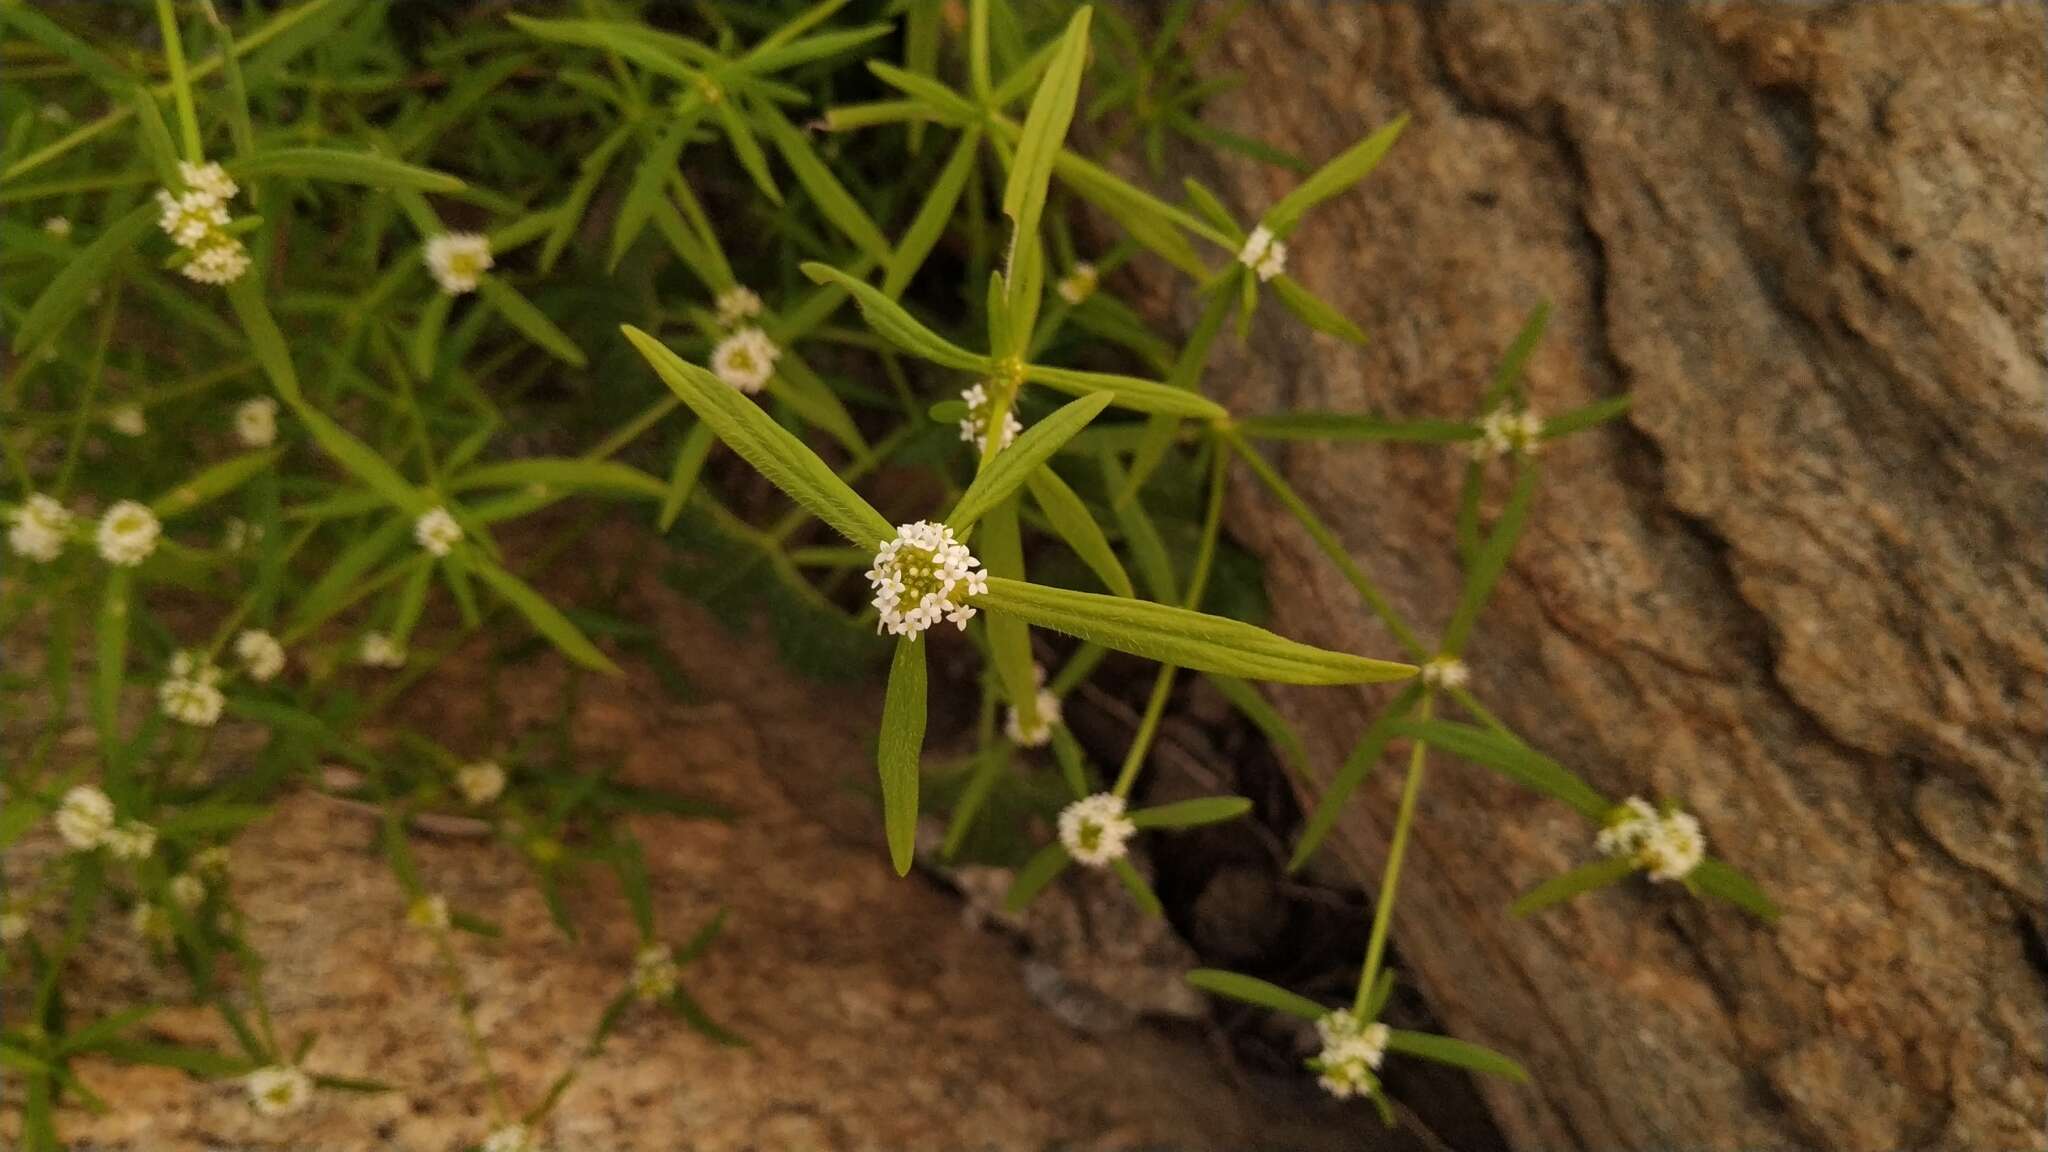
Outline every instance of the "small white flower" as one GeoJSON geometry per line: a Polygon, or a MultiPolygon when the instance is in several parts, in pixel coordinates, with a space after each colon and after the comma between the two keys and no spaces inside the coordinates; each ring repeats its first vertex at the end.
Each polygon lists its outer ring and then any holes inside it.
{"type": "Polygon", "coordinates": [[[1686,877],[1701,863],[1705,854],[1705,839],[1697,818],[1678,809],[1662,813],[1641,797],[1630,797],[1613,811],[1596,837],[1597,850],[1610,857],[1630,857],[1647,870],[1650,880],[1661,882],[1686,877]]]}
{"type": "Polygon", "coordinates": [[[257,629],[247,629],[238,634],[234,643],[234,652],[241,661],[245,672],[252,680],[262,683],[272,680],[283,670],[286,662],[286,654],[281,643],[268,631],[257,629]]]}
{"type": "Polygon", "coordinates": [[[168,891],[171,900],[181,908],[188,911],[198,908],[205,900],[207,893],[206,885],[200,877],[191,873],[180,873],[169,880],[168,891]]]}
{"type": "Polygon", "coordinates": [[[445,233],[431,238],[426,244],[424,257],[431,273],[442,291],[449,295],[459,295],[476,290],[483,274],[495,265],[488,237],[474,233],[445,233]]]}
{"type": "Polygon", "coordinates": [[[27,936],[30,929],[30,923],[27,917],[20,912],[0,913],[0,946],[11,946],[27,936]]]}
{"type": "Polygon", "coordinates": [[[235,434],[243,445],[253,448],[269,447],[275,440],[277,431],[276,417],[278,409],[277,401],[269,397],[257,397],[247,400],[236,408],[234,416],[235,434]]]}
{"type": "Polygon", "coordinates": [[[1092,867],[1104,867],[1127,856],[1127,841],[1136,833],[1136,826],[1125,814],[1125,801],[1112,793],[1098,793],[1070,803],[1060,814],[1057,821],[1059,839],[1070,856],[1079,863],[1092,867]]]}
{"type": "Polygon", "coordinates": [[[384,633],[372,631],[364,634],[359,645],[357,658],[359,663],[367,667],[398,668],[406,664],[407,654],[405,647],[390,636],[384,633]]]}
{"type": "Polygon", "coordinates": [[[52,820],[60,837],[72,850],[81,852],[95,850],[104,842],[115,823],[115,811],[113,803],[103,791],[90,785],[78,785],[66,791],[52,820]]]}
{"type": "Polygon", "coordinates": [[[244,1084],[252,1106],[261,1116],[276,1118],[299,1111],[310,1102],[314,1087],[310,1077],[297,1067],[273,1065],[255,1070],[245,1077],[244,1084]]]}
{"type": "Polygon", "coordinates": [[[225,698],[218,686],[222,673],[200,653],[179,652],[173,660],[170,676],[158,685],[159,708],[167,717],[195,727],[211,727],[217,722],[224,708],[225,698]]]}
{"type": "Polygon", "coordinates": [[[463,529],[445,507],[437,506],[419,516],[414,527],[414,536],[417,543],[426,551],[436,557],[445,557],[463,537],[463,529]]]}
{"type": "Polygon", "coordinates": [[[1462,660],[1446,655],[1438,655],[1421,666],[1421,679],[1426,685],[1446,689],[1462,687],[1469,681],[1469,670],[1462,660]]]}
{"type": "Polygon", "coordinates": [[[516,1122],[497,1128],[488,1135],[480,1148],[480,1152],[539,1152],[539,1147],[526,1127],[516,1122]]]}
{"type": "Polygon", "coordinates": [[[167,947],[175,940],[175,925],[165,910],[149,902],[140,902],[131,909],[129,920],[130,929],[145,942],[157,947],[167,947]]]}
{"type": "Polygon", "coordinates": [[[264,535],[261,525],[251,525],[240,517],[231,517],[225,523],[222,535],[222,548],[229,552],[240,552],[245,548],[260,541],[264,535]]]}
{"type": "Polygon", "coordinates": [[[239,191],[238,186],[218,162],[198,164],[182,160],[178,166],[180,179],[186,188],[212,196],[224,202],[233,198],[239,191]]]}
{"type": "Polygon", "coordinates": [[[132,438],[144,435],[148,427],[145,413],[140,406],[132,404],[123,404],[110,409],[106,414],[107,423],[110,428],[121,435],[132,438]]]}
{"type": "Polygon", "coordinates": [[[1252,269],[1262,282],[1269,281],[1284,272],[1288,255],[1287,245],[1275,237],[1271,231],[1263,225],[1258,225],[1249,235],[1238,256],[1239,262],[1248,268],[1252,269]]]}
{"type": "Polygon", "coordinates": [[[189,189],[176,195],[167,190],[159,190],[155,196],[160,209],[159,226],[180,248],[196,251],[231,223],[231,215],[223,198],[200,189],[189,189]]]}
{"type": "Polygon", "coordinates": [[[716,299],[717,322],[724,328],[735,328],[743,321],[759,315],[763,307],[761,298],[753,291],[743,286],[736,285],[719,294],[716,299]]]}
{"type": "Polygon", "coordinates": [[[502,794],[506,781],[505,773],[499,765],[489,760],[463,765],[456,774],[456,786],[465,803],[476,808],[490,804],[502,794]]]}
{"type": "Polygon", "coordinates": [[[970,597],[987,593],[987,574],[965,546],[957,541],[951,528],[937,522],[921,521],[898,526],[896,538],[883,542],[867,575],[875,592],[873,603],[879,614],[878,629],[913,639],[944,618],[963,630],[977,611],[967,603],[970,597]]]}
{"type": "Polygon", "coordinates": [[[43,105],[39,111],[40,118],[47,123],[56,124],[66,124],[72,122],[72,114],[60,104],[52,102],[43,105]]]}
{"type": "MultiPolygon", "coordinates": [[[[967,407],[967,413],[959,422],[960,439],[981,449],[985,442],[992,403],[984,384],[978,383],[962,391],[960,399],[967,407]]],[[[1009,447],[1023,430],[1022,422],[1016,417],[1013,404],[1004,414],[1002,431],[997,450],[1009,447]]]]}
{"type": "Polygon", "coordinates": [[[1479,423],[1481,435],[1472,448],[1474,458],[1482,461],[1503,456],[1514,450],[1532,454],[1539,449],[1543,423],[1539,416],[1531,409],[1516,410],[1503,406],[1486,415],[1479,423]]]}
{"type": "Polygon", "coordinates": [[[1039,686],[1034,701],[1034,721],[1027,726],[1015,705],[1006,709],[1005,734],[1012,743],[1022,747],[1041,747],[1051,742],[1054,727],[1062,720],[1062,702],[1056,694],[1044,688],[1045,672],[1043,666],[1034,663],[1033,669],[1035,682],[1039,686]]]}
{"type": "Polygon", "coordinates": [[[102,517],[97,528],[96,541],[99,553],[106,562],[121,567],[134,567],[146,560],[156,548],[161,534],[161,525],[154,513],[146,506],[132,500],[122,500],[110,507],[102,517]]]}
{"type": "Polygon", "coordinates": [[[734,332],[719,342],[714,349],[711,359],[711,369],[720,380],[743,393],[751,395],[761,391],[773,375],[775,363],[781,354],[779,349],[763,330],[757,327],[747,327],[734,332]]]}
{"type": "Polygon", "coordinates": [[[58,558],[75,518],[59,501],[45,494],[30,494],[10,515],[9,545],[12,551],[29,560],[39,563],[48,563],[58,558]]]}
{"type": "Polygon", "coordinates": [[[217,233],[210,241],[195,250],[193,257],[179,268],[182,275],[195,282],[218,286],[229,284],[241,278],[250,268],[251,262],[245,247],[237,237],[217,233]]]}
{"type": "Polygon", "coordinates": [[[414,926],[431,931],[442,931],[449,927],[450,915],[447,903],[444,897],[437,894],[418,898],[411,903],[406,914],[407,921],[414,926]]]}
{"type": "Polygon", "coordinates": [[[653,943],[642,948],[636,953],[633,963],[631,982],[635,994],[640,1000],[649,1002],[664,1000],[674,993],[678,980],[678,972],[670,947],[664,943],[653,943]]]}
{"type": "Polygon", "coordinates": [[[47,234],[60,239],[67,238],[72,235],[73,225],[69,219],[60,215],[54,215],[46,219],[43,224],[43,229],[47,234]]]}
{"type": "Polygon", "coordinates": [[[1351,1011],[1339,1010],[1324,1016],[1315,1023],[1322,1042],[1321,1052],[1308,1062],[1311,1069],[1319,1073],[1319,1084],[1333,1096],[1342,1099],[1373,1094],[1379,1087],[1374,1072],[1382,1063],[1390,1030],[1383,1023],[1363,1023],[1351,1011]]]}
{"type": "Polygon", "coordinates": [[[203,878],[220,881],[227,877],[230,857],[228,848],[224,845],[215,845],[202,850],[193,856],[190,866],[193,872],[203,878]]]}
{"type": "Polygon", "coordinates": [[[132,861],[146,859],[153,854],[157,841],[157,833],[153,826],[138,820],[128,820],[109,830],[103,837],[103,842],[109,853],[116,859],[132,861]]]}
{"type": "Polygon", "coordinates": [[[1078,305],[1094,293],[1098,285],[1098,271],[1091,262],[1079,262],[1063,277],[1056,283],[1056,293],[1069,305],[1078,305]]]}

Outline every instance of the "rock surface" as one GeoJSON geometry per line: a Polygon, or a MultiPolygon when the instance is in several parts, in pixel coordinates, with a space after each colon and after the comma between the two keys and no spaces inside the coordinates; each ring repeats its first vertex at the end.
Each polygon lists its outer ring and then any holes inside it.
{"type": "MultiPolygon", "coordinates": [[[[1226,38],[1219,66],[1244,73],[1244,87],[1210,104],[1210,119],[1320,160],[1406,110],[1415,123],[1365,186],[1313,213],[1294,239],[1290,271],[1374,334],[1361,352],[1263,313],[1250,347],[1212,370],[1209,387],[1240,412],[1295,406],[1468,418],[1495,358],[1539,299],[1555,304],[1549,338],[1528,370],[1534,405],[1553,414],[1625,390],[1636,398],[1629,420],[1547,451],[1536,511],[1472,652],[1476,689],[1518,730],[1611,793],[1679,796],[1702,817],[1715,849],[1765,882],[1789,912],[1775,931],[1646,885],[1601,894],[1526,924],[1505,916],[1512,895],[1584,858],[1589,830],[1573,816],[1444,757],[1426,791],[1396,933],[1414,974],[1454,1032],[1519,1055],[1540,1083],[1487,1088],[1502,1127],[1523,1148],[2036,1148],[2044,1126],[2043,728],[2048,716],[2048,596],[2043,595],[2044,298],[2044,15],[2036,4],[1343,5],[1298,1],[1257,5],[1226,38]]],[[[1459,583],[1449,544],[1461,458],[1448,451],[1335,445],[1277,451],[1287,475],[1375,572],[1402,613],[1432,629],[1447,619],[1459,583]]],[[[1240,475],[1232,526],[1263,552],[1279,631],[1375,654],[1394,646],[1302,534],[1240,475]]],[[[1321,765],[1341,759],[1377,697],[1310,690],[1279,696],[1321,765]]],[[[1340,849],[1376,882],[1400,773],[1382,770],[1347,816],[1340,849]]],[[[1193,169],[1254,215],[1294,184],[1288,173],[1237,163],[1193,169]]]]}

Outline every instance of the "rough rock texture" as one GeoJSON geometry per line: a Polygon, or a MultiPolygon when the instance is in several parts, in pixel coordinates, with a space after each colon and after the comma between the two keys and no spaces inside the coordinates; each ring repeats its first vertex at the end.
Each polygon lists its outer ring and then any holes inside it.
{"type": "MultiPolygon", "coordinates": [[[[1551,450],[1534,518],[1474,648],[1475,686],[1516,728],[1614,794],[1671,794],[1698,810],[1718,851],[1763,880],[1789,911],[1775,931],[1646,885],[1599,895],[1527,924],[1503,914],[1511,895],[1585,857],[1589,830],[1571,815],[1461,765],[1440,765],[1426,795],[1396,934],[1406,959],[1453,1031],[1520,1055],[1542,1082],[1487,1090],[1505,1130],[1524,1148],[1815,1147],[1846,1149],[2039,1147],[2044,1125],[2043,730],[2048,711],[2044,542],[2044,10],[2032,4],[1434,5],[1257,4],[1226,39],[1222,62],[1247,79],[1210,117],[1319,160],[1407,109],[1416,122],[1365,189],[1323,207],[1297,233],[1290,270],[1375,334],[1359,352],[1263,314],[1250,349],[1212,371],[1210,386],[1241,411],[1293,406],[1468,416],[1493,360],[1540,297],[1556,304],[1549,338],[1528,371],[1535,405],[1555,413],[1626,389],[1637,398],[1629,421],[1551,450]]],[[[1376,571],[1403,613],[1432,627],[1447,619],[1458,581],[1448,544],[1461,457],[1427,449],[1309,446],[1277,453],[1290,477],[1376,571]]],[[[1264,552],[1280,631],[1370,653],[1394,648],[1336,573],[1242,476],[1232,524],[1264,552]]],[[[1360,730],[1369,700],[1317,690],[1282,694],[1322,764],[1333,765],[1360,730]]],[[[1376,881],[1399,781],[1383,770],[1348,817],[1341,850],[1376,881]]],[[[1254,214],[1293,184],[1287,173],[1236,163],[1201,170],[1254,214]]]]}

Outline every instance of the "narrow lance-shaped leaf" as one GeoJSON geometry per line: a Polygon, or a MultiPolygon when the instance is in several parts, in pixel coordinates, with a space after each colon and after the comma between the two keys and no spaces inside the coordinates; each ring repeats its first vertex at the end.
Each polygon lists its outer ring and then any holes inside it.
{"type": "Polygon", "coordinates": [[[1493,530],[1471,561],[1456,609],[1443,637],[1442,648],[1451,655],[1460,654],[1525,525],[1533,497],[1538,469],[1533,459],[1524,456],[1514,486],[1493,530]]]}
{"type": "Polygon", "coordinates": [[[945,521],[958,535],[965,536],[983,513],[1009,497],[1061,447],[1107,407],[1112,397],[1100,393],[1069,403],[1022,434],[1007,448],[1001,449],[977,475],[945,521]]]}
{"type": "Polygon", "coordinates": [[[478,293],[510,323],[535,343],[572,366],[580,368],[587,364],[587,358],[580,348],[534,304],[498,276],[486,275],[477,284],[478,293]]]}
{"type": "Polygon", "coordinates": [[[147,202],[113,221],[98,238],[70,259],[32,304],[15,329],[11,347],[17,357],[59,331],[84,303],[92,287],[105,277],[116,258],[136,247],[153,227],[159,210],[147,202]]]}
{"type": "Polygon", "coordinates": [[[1026,907],[1035,896],[1072,863],[1072,859],[1060,844],[1054,843],[1043,848],[1016,872],[1004,901],[1006,910],[1015,913],[1026,907]]]}
{"type": "Polygon", "coordinates": [[[926,725],[927,670],[924,645],[913,640],[899,640],[895,647],[886,694],[877,755],[883,801],[886,834],[892,863],[898,875],[908,874],[914,855],[919,804],[920,764],[926,725]]]}
{"type": "Polygon", "coordinates": [[[1186,979],[1190,985],[1208,992],[1253,1005],[1271,1009],[1306,1020],[1318,1020],[1329,1014],[1330,1010],[1312,1000],[1260,979],[1223,970],[1201,968],[1187,972],[1186,979]]]}
{"type": "Polygon", "coordinates": [[[1542,301],[1533,309],[1507,350],[1490,383],[1481,405],[1482,412],[1494,409],[1519,381],[1529,358],[1546,331],[1550,308],[1548,301],[1542,301]]]}
{"type": "Polygon", "coordinates": [[[1233,796],[1195,798],[1133,811],[1129,817],[1136,827],[1169,829],[1194,827],[1237,819],[1251,810],[1252,805],[1249,799],[1233,796]]]}
{"type": "Polygon", "coordinates": [[[1395,726],[1404,719],[1422,692],[1422,684],[1418,681],[1407,686],[1370,724],[1318,801],[1303,829],[1287,868],[1291,874],[1303,867],[1337,823],[1346,801],[1368,774],[1376,767],[1395,733],[1395,726]]]}
{"type": "Polygon", "coordinates": [[[1528,1073],[1520,1064],[1509,1058],[1484,1047],[1444,1036],[1395,1029],[1388,1032],[1387,1049],[1398,1052],[1519,1082],[1528,1082],[1528,1073]]]}
{"type": "Polygon", "coordinates": [[[1368,342],[1366,333],[1347,317],[1291,277],[1283,275],[1269,282],[1279,297],[1283,305],[1314,329],[1330,334],[1353,344],[1362,346],[1368,342]]]}
{"type": "Polygon", "coordinates": [[[533,458],[480,465],[466,470],[448,483],[451,491],[465,491],[477,488],[540,485],[553,489],[659,499],[666,495],[667,487],[657,479],[629,466],[609,461],[555,458],[533,458]]]}
{"type": "Polygon", "coordinates": [[[671,528],[694,489],[716,437],[710,424],[700,421],[691,428],[678,450],[657,520],[659,530],[666,532],[671,528]]]}
{"type": "Polygon", "coordinates": [[[1441,720],[1422,721],[1403,720],[1395,722],[1395,734],[1427,741],[1431,746],[1497,771],[1515,781],[1564,802],[1591,820],[1602,821],[1613,804],[1595,789],[1560,764],[1513,739],[1487,729],[1441,720]]]}
{"type": "Polygon", "coordinates": [[[250,479],[268,469],[281,453],[277,449],[240,455],[212,466],[160,496],[151,502],[152,510],[162,519],[175,518],[206,502],[232,491],[250,479]]]}
{"type": "Polygon", "coordinates": [[[1228,410],[1206,397],[1159,383],[1116,374],[1064,369],[1028,363],[1024,369],[1025,379],[1065,393],[1083,395],[1093,392],[1109,392],[1115,406],[1133,411],[1194,417],[1209,420],[1228,417],[1228,410]]]}
{"type": "Polygon", "coordinates": [[[1110,868],[1146,915],[1156,918],[1164,916],[1163,904],[1149,882],[1128,858],[1120,857],[1111,861],[1110,868]]]}
{"type": "Polygon", "coordinates": [[[687,363],[653,337],[630,325],[622,330],[669,387],[728,445],[785,493],[857,546],[876,548],[895,535],[895,528],[796,437],[774,422],[751,401],[702,368],[687,363]]]}
{"type": "Polygon", "coordinates": [[[771,105],[765,105],[762,112],[778,150],[820,212],[856,246],[879,262],[886,264],[892,256],[892,249],[879,227],[820,158],[807,137],[771,105]]]}
{"type": "Polygon", "coordinates": [[[1407,125],[1410,116],[1404,114],[1337,156],[1298,185],[1266,213],[1263,223],[1277,234],[1286,236],[1307,210],[1347,189],[1373,170],[1407,125]]]}
{"type": "Polygon", "coordinates": [[[1625,856],[1601,859],[1578,867],[1547,880],[1516,900],[1509,909],[1515,916],[1526,916],[1564,902],[1582,893],[1621,882],[1638,869],[1639,865],[1633,858],[1625,856]]]}
{"type": "Polygon", "coordinates": [[[1090,8],[1084,6],[1076,11],[1067,24],[1057,52],[1041,80],[1023,125],[1002,204],[1003,213],[1013,221],[1013,248],[1027,237],[1035,237],[1046,199],[1050,177],[1072,119],[1086,62],[1090,8]]]}
{"type": "Polygon", "coordinates": [[[1616,419],[1631,410],[1633,397],[1629,394],[1622,394],[1600,400],[1543,421],[1540,439],[1547,440],[1566,435],[1616,419]]]}
{"type": "Polygon", "coordinates": [[[465,182],[454,176],[374,154],[327,148],[306,147],[268,150],[235,159],[225,167],[238,178],[247,179],[283,176],[390,189],[402,188],[419,191],[447,193],[463,190],[465,182]]]}
{"type": "Polygon", "coordinates": [[[1057,534],[1112,592],[1122,597],[1133,597],[1135,591],[1109,540],[1081,498],[1048,466],[1032,471],[1025,481],[1033,498],[1057,534]]]}
{"type": "Polygon", "coordinates": [[[479,554],[472,557],[471,565],[476,575],[532,624],[534,628],[572,660],[586,668],[619,676],[621,671],[565,616],[537,592],[509,572],[479,554]]]}
{"type": "Polygon", "coordinates": [[[1768,922],[1777,920],[1781,914],[1778,907],[1750,877],[1723,862],[1710,858],[1701,862],[1684,878],[1686,886],[1696,893],[1729,902],[1768,922]]]}
{"type": "Polygon", "coordinates": [[[919,322],[898,304],[864,281],[824,264],[807,261],[800,268],[814,283],[833,283],[845,288],[853,297],[863,316],[878,335],[903,350],[946,367],[985,374],[991,370],[990,358],[967,351],[950,343],[919,322]]]}

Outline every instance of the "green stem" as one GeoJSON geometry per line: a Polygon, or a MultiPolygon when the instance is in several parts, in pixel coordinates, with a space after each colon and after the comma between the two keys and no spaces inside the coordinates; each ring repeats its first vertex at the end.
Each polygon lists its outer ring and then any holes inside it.
{"type": "Polygon", "coordinates": [[[197,165],[203,161],[203,147],[180,30],[171,0],[157,0],[156,7],[169,75],[169,82],[174,98],[181,130],[182,145],[187,161],[197,165]]]}
{"type": "MultiPolygon", "coordinates": [[[[1426,743],[1417,739],[1413,746],[1379,894],[1376,901],[1368,946],[1354,1005],[1354,1011],[1363,1014],[1381,967],[1409,836],[1426,768],[1426,743]]],[[[1427,689],[1418,707],[1417,718],[1426,722],[1431,716],[1433,697],[1427,689]]]]}

